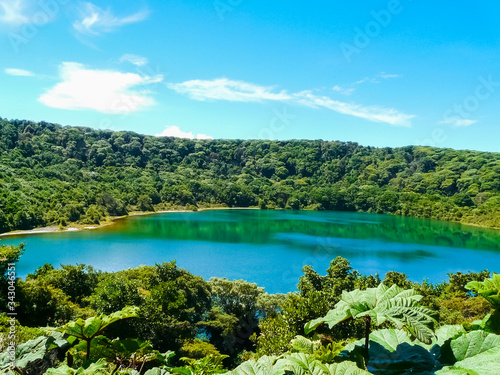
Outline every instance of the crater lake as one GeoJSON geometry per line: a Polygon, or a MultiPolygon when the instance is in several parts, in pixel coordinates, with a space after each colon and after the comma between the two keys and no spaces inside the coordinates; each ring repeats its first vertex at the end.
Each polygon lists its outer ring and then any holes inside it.
{"type": "Polygon", "coordinates": [[[320,274],[324,274],[331,260],[338,256],[349,259],[353,268],[366,275],[378,273],[382,278],[388,270],[406,273],[413,281],[422,281],[425,277],[432,283],[446,280],[448,272],[489,270],[500,272],[500,231],[440,221],[374,214],[345,212],[269,211],[250,209],[228,209],[187,212],[163,213],[129,217],[117,220],[113,225],[91,230],[10,236],[1,238],[0,244],[9,245],[26,244],[26,249],[17,266],[18,273],[22,278],[47,262],[57,267],[63,264],[88,264],[102,271],[112,271],[175,260],[179,266],[206,279],[213,277],[225,277],[229,279],[242,279],[256,283],[270,293],[295,291],[303,265],[312,265],[320,274]]]}

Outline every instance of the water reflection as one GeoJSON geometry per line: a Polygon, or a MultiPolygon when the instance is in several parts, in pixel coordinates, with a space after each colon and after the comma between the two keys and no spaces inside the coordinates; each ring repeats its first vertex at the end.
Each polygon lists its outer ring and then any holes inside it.
{"type": "Polygon", "coordinates": [[[246,279],[265,287],[269,292],[284,292],[295,290],[301,267],[311,263],[319,273],[324,273],[331,259],[341,255],[350,260],[354,268],[365,274],[378,272],[382,275],[390,269],[407,273],[412,279],[420,281],[425,277],[434,282],[444,280],[447,272],[488,269],[500,271],[500,236],[498,231],[466,226],[454,223],[361,213],[268,211],[253,210],[215,210],[192,213],[174,213],[132,217],[118,221],[115,225],[91,231],[46,234],[4,238],[2,244],[13,244],[26,241],[27,249],[18,266],[18,273],[25,275],[44,263],[63,264],[90,264],[107,272],[145,264],[150,265],[175,259],[180,266],[206,278],[217,276],[246,279]]]}

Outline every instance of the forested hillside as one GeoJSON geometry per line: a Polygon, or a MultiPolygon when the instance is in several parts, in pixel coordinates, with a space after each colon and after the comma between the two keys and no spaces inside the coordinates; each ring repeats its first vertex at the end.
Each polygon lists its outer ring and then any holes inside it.
{"type": "Polygon", "coordinates": [[[193,140],[147,136],[129,132],[117,132],[26,121],[0,119],[0,232],[55,224],[64,226],[71,222],[97,223],[107,216],[124,215],[131,211],[149,211],[183,206],[189,208],[216,206],[300,209],[365,211],[458,221],[500,228],[500,154],[424,147],[382,148],[364,147],[354,143],[298,140],[286,141],[244,140],[193,140]]]}

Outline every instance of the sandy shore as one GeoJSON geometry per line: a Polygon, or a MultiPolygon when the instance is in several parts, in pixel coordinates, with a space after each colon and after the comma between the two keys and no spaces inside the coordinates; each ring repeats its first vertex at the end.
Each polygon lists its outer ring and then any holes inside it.
{"type": "MultiPolygon", "coordinates": [[[[159,210],[161,211],[147,212],[131,212],[127,215],[115,217],[110,217],[107,221],[97,225],[84,225],[72,223],[62,229],[58,226],[52,226],[37,228],[30,230],[19,230],[1,234],[0,237],[12,236],[27,235],[61,232],[72,232],[86,230],[92,230],[115,224],[116,220],[124,219],[128,217],[135,216],[152,215],[157,214],[168,213],[191,212],[196,212],[196,211],[178,210],[159,210]]],[[[259,209],[257,208],[233,208],[216,207],[212,208],[200,208],[198,211],[213,210],[244,209],[259,209]]]]}

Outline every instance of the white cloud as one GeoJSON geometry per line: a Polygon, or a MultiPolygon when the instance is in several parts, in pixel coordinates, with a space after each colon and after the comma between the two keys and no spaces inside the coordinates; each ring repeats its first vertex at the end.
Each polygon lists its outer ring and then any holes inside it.
{"type": "Polygon", "coordinates": [[[347,96],[351,95],[355,90],[355,88],[345,88],[338,85],[335,85],[332,89],[332,90],[341,94],[347,96]]]}
{"type": "Polygon", "coordinates": [[[320,107],[326,108],[342,114],[349,115],[365,119],[374,122],[378,122],[385,123],[396,126],[402,126],[407,127],[411,126],[410,120],[416,116],[412,115],[408,115],[400,112],[395,109],[376,106],[364,106],[356,104],[342,102],[334,100],[326,96],[319,96],[315,95],[310,91],[304,91],[294,95],[295,101],[301,104],[315,108],[320,107]]]}
{"type": "Polygon", "coordinates": [[[25,15],[26,7],[26,2],[23,0],[0,0],[0,24],[6,24],[15,26],[19,26],[29,22],[29,18],[25,15]]]}
{"type": "Polygon", "coordinates": [[[163,76],[159,75],[154,77],[140,75],[133,73],[124,73],[108,70],[93,70],[85,68],[82,64],[71,62],[65,62],[60,65],[60,76],[62,81],[49,90],[38,99],[42,103],[50,107],[72,110],[94,110],[102,113],[113,114],[124,114],[137,111],[155,104],[150,91],[146,90],[146,86],[163,81],[163,76]]]}
{"type": "MultiPolygon", "coordinates": [[[[192,132],[184,132],[177,126],[167,126],[160,134],[156,134],[156,137],[172,137],[181,138],[194,139],[195,137],[192,132]]],[[[197,134],[195,139],[213,139],[213,137],[203,134],[197,134]]]]}
{"type": "Polygon", "coordinates": [[[241,102],[258,102],[264,100],[287,100],[291,98],[285,91],[277,92],[273,92],[273,87],[267,87],[241,81],[235,81],[223,78],[212,80],[192,80],[177,84],[169,84],[168,87],[180,93],[189,95],[193,99],[202,101],[209,100],[221,100],[241,102]]]}
{"type": "Polygon", "coordinates": [[[59,12],[60,7],[55,2],[36,0],[0,0],[0,26],[3,31],[17,29],[21,26],[27,24],[31,24],[32,27],[38,27],[53,21],[59,12]]]}
{"type": "Polygon", "coordinates": [[[149,10],[143,10],[128,16],[120,17],[114,15],[110,9],[104,10],[97,6],[89,2],[83,4],[81,11],[81,19],[74,22],[73,27],[80,33],[97,35],[102,33],[111,32],[122,26],[143,21],[149,16],[149,10]]]}
{"type": "Polygon", "coordinates": [[[148,64],[148,59],[144,57],[138,55],[130,54],[125,54],[120,58],[120,62],[129,62],[137,66],[144,66],[148,64]]]}
{"type": "MultiPolygon", "coordinates": [[[[326,96],[319,96],[312,93],[312,91],[304,91],[297,93],[288,93],[285,91],[275,92],[272,87],[266,87],[240,81],[234,81],[224,78],[209,80],[192,80],[177,84],[168,84],[168,87],[180,93],[185,94],[193,99],[202,101],[207,100],[220,100],[244,102],[257,102],[266,100],[271,101],[281,101],[303,105],[315,108],[326,108],[342,114],[354,116],[375,122],[381,122],[397,126],[411,126],[410,120],[415,116],[402,113],[394,109],[375,106],[366,106],[338,101],[326,96]]],[[[336,86],[332,89],[335,91],[344,90],[340,86],[336,86]]]]}
{"type": "Polygon", "coordinates": [[[215,139],[211,136],[204,134],[197,134],[196,138],[199,139],[212,140],[215,139]]]}
{"type": "Polygon", "coordinates": [[[448,124],[457,127],[465,127],[469,126],[478,122],[477,120],[472,120],[460,118],[461,117],[455,116],[457,117],[451,117],[439,122],[441,124],[448,124]]]}
{"type": "Polygon", "coordinates": [[[27,70],[21,69],[11,68],[7,68],[9,69],[5,69],[4,72],[9,75],[16,76],[18,76],[31,77],[35,74],[27,70]]]}
{"type": "Polygon", "coordinates": [[[401,76],[402,75],[392,74],[388,74],[383,72],[379,74],[379,77],[384,79],[395,78],[400,78],[401,76]]]}
{"type": "Polygon", "coordinates": [[[401,77],[401,75],[393,74],[388,74],[384,72],[381,72],[381,73],[377,75],[374,77],[366,77],[354,83],[355,84],[362,84],[367,82],[370,83],[381,83],[380,79],[384,79],[399,78],[401,77]]]}

